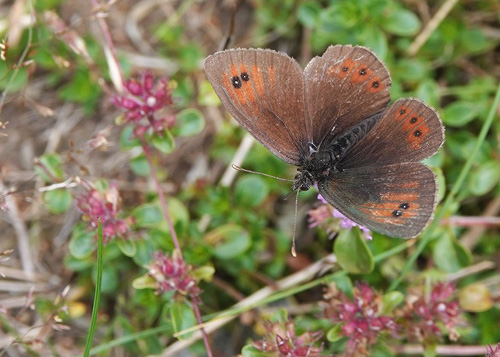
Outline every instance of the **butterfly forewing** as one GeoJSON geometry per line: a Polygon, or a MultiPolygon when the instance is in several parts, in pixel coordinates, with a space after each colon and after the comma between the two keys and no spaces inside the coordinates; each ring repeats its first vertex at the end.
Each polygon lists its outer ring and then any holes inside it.
{"type": "Polygon", "coordinates": [[[441,146],[444,141],[444,128],[436,112],[421,101],[414,99],[399,99],[385,111],[380,120],[366,136],[350,150],[348,155],[338,165],[344,169],[368,166],[372,167],[404,162],[418,162],[433,155],[441,146]]]}
{"type": "Polygon", "coordinates": [[[403,163],[377,167],[351,168],[334,175],[328,180],[318,182],[318,190],[324,198],[348,218],[375,231],[394,237],[409,238],[417,236],[426,225],[433,213],[435,204],[436,190],[435,176],[429,168],[420,163],[403,163]]]}
{"type": "Polygon", "coordinates": [[[384,109],[390,100],[389,90],[391,83],[390,76],[384,64],[378,60],[374,53],[366,48],[337,45],[330,46],[322,56],[313,58],[306,67],[304,72],[306,91],[306,110],[308,114],[307,121],[308,128],[313,134],[313,142],[320,147],[324,140],[329,141],[366,118],[384,109]]]}
{"type": "Polygon", "coordinates": [[[205,72],[215,91],[230,114],[258,140],[275,155],[286,162],[297,166],[301,164],[301,157],[307,150],[307,137],[304,102],[304,83],[302,70],[296,61],[284,54],[270,50],[256,49],[238,49],[219,52],[207,58],[205,62],[205,72]]]}

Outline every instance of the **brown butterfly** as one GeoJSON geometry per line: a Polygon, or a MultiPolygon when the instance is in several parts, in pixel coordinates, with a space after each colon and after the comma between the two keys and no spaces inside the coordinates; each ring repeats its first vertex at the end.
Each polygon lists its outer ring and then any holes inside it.
{"type": "Polygon", "coordinates": [[[272,153],[288,163],[299,167],[293,186],[293,190],[307,190],[316,182],[320,194],[346,217],[364,226],[389,236],[407,238],[416,236],[423,230],[433,213],[436,202],[436,180],[432,171],[420,161],[433,155],[444,143],[444,128],[436,112],[421,101],[414,99],[400,99],[389,107],[391,79],[387,69],[372,51],[360,46],[330,46],[322,56],[313,58],[303,71],[296,61],[283,53],[265,49],[241,49],[222,51],[208,57],[205,62],[205,73],[228,112],[272,153]]]}

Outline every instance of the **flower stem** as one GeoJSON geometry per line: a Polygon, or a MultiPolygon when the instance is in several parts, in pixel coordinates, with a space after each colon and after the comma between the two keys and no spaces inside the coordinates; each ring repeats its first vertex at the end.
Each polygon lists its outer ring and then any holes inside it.
{"type": "Polygon", "coordinates": [[[435,230],[438,226],[443,217],[449,210],[455,200],[457,194],[460,190],[475,161],[475,157],[481,146],[484,142],[495,117],[496,111],[500,102],[500,83],[499,83],[495,97],[489,113],[482,127],[475,145],[460,173],[453,187],[441,208],[437,212],[434,219],[427,230],[422,235],[415,252],[411,256],[398,277],[393,282],[389,288],[389,291],[395,290],[399,285],[405,275],[429,243],[435,230]]]}
{"type": "Polygon", "coordinates": [[[143,136],[140,138],[141,144],[147,160],[151,173],[151,178],[153,179],[160,201],[164,216],[167,222],[172,238],[174,244],[176,249],[180,252],[182,257],[182,253],[175,230],[173,224],[170,214],[169,214],[167,205],[164,194],[158,179],[155,167],[152,160],[151,152],[143,136]]]}
{"type": "MultiPolygon", "coordinates": [[[[155,167],[152,160],[151,152],[143,136],[141,136],[140,139],[149,167],[151,171],[151,176],[155,184],[158,195],[161,203],[162,209],[170,231],[172,239],[181,259],[184,260],[182,254],[180,246],[171,217],[168,211],[167,203],[159,182],[155,167]]],[[[193,304],[192,303],[193,308],[198,324],[202,324],[203,322],[199,309],[198,303],[200,299],[192,298],[193,304]]],[[[201,332],[205,346],[208,357],[212,357],[212,354],[207,335],[205,329],[201,327],[201,332]]]]}

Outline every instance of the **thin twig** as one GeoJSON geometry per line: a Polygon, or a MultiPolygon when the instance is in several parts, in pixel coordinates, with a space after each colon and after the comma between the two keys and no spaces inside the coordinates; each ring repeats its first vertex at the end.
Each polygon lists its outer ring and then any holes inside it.
{"type": "Polygon", "coordinates": [[[453,281],[461,279],[470,275],[476,274],[482,271],[491,269],[495,268],[496,264],[494,262],[488,261],[483,261],[473,265],[465,268],[458,271],[454,273],[448,274],[447,279],[447,281],[453,281]]]}
{"type": "MultiPolygon", "coordinates": [[[[23,269],[30,280],[33,278],[35,269],[34,268],[33,259],[28,231],[23,221],[20,216],[16,200],[12,195],[5,195],[5,204],[9,218],[16,234],[18,251],[23,269]]],[[[2,181],[0,179],[0,192],[4,192],[6,189],[2,181]]]]}
{"type": "Polygon", "coordinates": [[[408,49],[407,53],[411,56],[414,56],[428,39],[448,14],[454,6],[459,0],[446,0],[429,22],[427,24],[419,35],[415,39],[408,49]]]}
{"type": "Polygon", "coordinates": [[[239,146],[234,156],[231,161],[232,164],[228,166],[221,179],[220,185],[224,187],[229,187],[232,183],[236,175],[237,171],[232,168],[232,165],[236,165],[237,166],[241,166],[244,159],[255,141],[251,135],[247,133],[244,137],[239,146]]]}
{"type": "MultiPolygon", "coordinates": [[[[483,356],[486,351],[486,346],[476,346],[454,345],[438,345],[436,348],[436,355],[461,356],[473,356],[478,355],[483,356]]],[[[397,354],[419,355],[423,355],[425,350],[423,346],[419,345],[405,345],[396,348],[397,354]]]]}
{"type": "MultiPolygon", "coordinates": [[[[487,227],[483,226],[477,226],[472,228],[461,237],[460,242],[466,247],[470,250],[476,245],[483,235],[483,234],[487,227]]],[[[486,207],[486,208],[482,214],[482,216],[498,216],[500,209],[500,197],[495,197],[486,207]]]]}
{"type": "Polygon", "coordinates": [[[472,217],[468,216],[452,216],[450,218],[442,220],[441,224],[457,226],[462,227],[471,226],[475,227],[476,226],[500,226],[500,217],[488,216],[481,216],[477,217],[477,216],[472,217]]]}

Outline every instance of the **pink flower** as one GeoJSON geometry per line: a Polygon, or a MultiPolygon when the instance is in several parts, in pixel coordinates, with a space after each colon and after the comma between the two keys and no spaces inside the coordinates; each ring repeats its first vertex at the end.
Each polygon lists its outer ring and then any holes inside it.
{"type": "Polygon", "coordinates": [[[162,78],[157,81],[156,86],[154,84],[154,79],[151,72],[147,71],[142,76],[142,80],[130,79],[125,82],[125,87],[128,93],[124,95],[116,95],[112,100],[114,105],[125,110],[124,121],[135,125],[134,133],[137,137],[141,136],[150,129],[156,133],[161,134],[167,129],[171,128],[175,122],[175,116],[168,115],[157,118],[156,113],[173,103],[172,96],[168,84],[168,78],[162,78]]]}
{"type": "Polygon", "coordinates": [[[396,325],[394,319],[388,316],[381,315],[382,301],[380,294],[376,292],[368,285],[364,283],[358,283],[354,289],[354,298],[352,299],[336,288],[335,285],[330,286],[328,291],[325,297],[329,300],[322,303],[324,308],[323,312],[324,316],[333,322],[342,324],[342,334],[349,339],[345,353],[345,355],[354,355],[367,353],[368,347],[374,345],[382,332],[388,332],[395,336],[396,334],[396,325]]]}
{"type": "Polygon", "coordinates": [[[313,344],[321,337],[322,333],[320,332],[310,333],[312,332],[306,332],[299,336],[296,336],[294,322],[290,319],[285,322],[275,322],[273,323],[269,321],[264,325],[267,331],[265,339],[254,342],[253,344],[255,348],[262,352],[271,353],[275,354],[276,356],[297,357],[307,356],[310,357],[319,357],[323,347],[314,347],[313,344]]]}
{"type": "Polygon", "coordinates": [[[171,257],[160,252],[154,253],[153,256],[153,261],[150,266],[149,275],[156,281],[158,293],[173,291],[177,294],[193,298],[197,298],[201,292],[196,279],[191,275],[192,267],[186,264],[180,253],[176,250],[171,257]]]}
{"type": "Polygon", "coordinates": [[[451,299],[456,291],[455,287],[449,283],[438,283],[433,288],[430,294],[427,298],[422,291],[417,291],[408,299],[402,315],[409,336],[420,341],[429,342],[433,342],[443,335],[441,324],[450,331],[450,337],[453,341],[459,337],[454,328],[459,319],[460,311],[458,301],[451,299]]]}
{"type": "Polygon", "coordinates": [[[133,221],[133,217],[126,219],[121,219],[117,217],[121,212],[121,199],[115,182],[112,182],[108,189],[102,192],[92,187],[88,183],[88,191],[76,198],[77,206],[82,213],[82,219],[88,223],[91,229],[97,230],[99,218],[101,222],[104,244],[108,243],[113,237],[123,237],[127,235],[130,230],[129,222],[133,221]]]}

